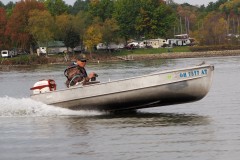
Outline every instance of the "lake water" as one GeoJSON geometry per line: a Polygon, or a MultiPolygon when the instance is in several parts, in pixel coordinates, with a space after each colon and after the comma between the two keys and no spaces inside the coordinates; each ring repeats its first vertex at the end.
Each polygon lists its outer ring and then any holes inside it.
{"type": "Polygon", "coordinates": [[[145,109],[140,110],[136,113],[113,115],[107,113],[95,111],[73,111],[59,108],[47,105],[29,99],[30,89],[36,81],[45,78],[50,78],[55,80],[57,84],[57,88],[65,88],[64,84],[65,78],[63,74],[65,66],[61,65],[38,66],[30,68],[28,67],[1,67],[0,73],[0,160],[7,160],[80,160],[160,160],[238,160],[240,155],[240,57],[215,57],[213,58],[198,58],[167,60],[158,60],[135,62],[120,62],[110,63],[90,64],[87,65],[88,72],[95,71],[99,74],[98,80],[102,81],[106,81],[140,75],[161,70],[190,66],[198,64],[204,61],[215,66],[215,72],[212,86],[207,96],[200,101],[192,103],[145,109]]]}

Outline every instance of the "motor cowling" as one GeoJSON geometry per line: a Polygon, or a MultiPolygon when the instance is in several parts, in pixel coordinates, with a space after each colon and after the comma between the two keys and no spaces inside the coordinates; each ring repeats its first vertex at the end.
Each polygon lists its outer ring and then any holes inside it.
{"type": "Polygon", "coordinates": [[[33,94],[38,94],[48,92],[57,90],[56,89],[56,84],[54,80],[50,79],[47,80],[43,79],[45,80],[40,80],[34,84],[35,85],[31,88],[29,89],[32,90],[33,90],[33,94]]]}

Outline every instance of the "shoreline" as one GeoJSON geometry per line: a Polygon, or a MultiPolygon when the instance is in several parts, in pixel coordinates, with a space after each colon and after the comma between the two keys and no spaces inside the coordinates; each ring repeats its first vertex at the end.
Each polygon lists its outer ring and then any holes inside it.
{"type": "Polygon", "coordinates": [[[131,54],[124,56],[115,56],[106,58],[106,57],[102,59],[100,55],[98,58],[98,59],[99,60],[92,59],[94,60],[88,60],[91,62],[97,62],[98,60],[100,61],[104,62],[109,61],[128,61],[135,60],[139,61],[143,60],[162,59],[168,59],[187,58],[191,58],[210,57],[215,57],[234,56],[240,56],[240,50],[225,50],[223,51],[215,51],[197,52],[173,52],[157,54],[131,54]]]}
{"type": "MultiPolygon", "coordinates": [[[[110,54],[106,54],[102,55],[97,53],[93,53],[91,59],[89,56],[91,55],[87,54],[90,64],[91,63],[106,62],[135,61],[147,60],[160,59],[169,59],[188,58],[192,58],[211,57],[215,57],[234,56],[240,56],[240,50],[226,50],[222,51],[209,51],[203,52],[205,51],[199,52],[173,52],[154,54],[132,54],[124,55],[118,56],[120,55],[114,55],[114,53],[110,54]]],[[[20,64],[16,65],[10,64],[2,64],[1,62],[0,66],[1,68],[5,66],[21,66],[40,65],[45,65],[50,64],[48,65],[57,64],[66,64],[66,66],[69,62],[73,61],[73,56],[69,61],[65,62],[64,57],[58,57],[60,58],[53,57],[51,60],[51,57],[52,56],[48,57],[51,61],[45,64],[20,64]]]]}

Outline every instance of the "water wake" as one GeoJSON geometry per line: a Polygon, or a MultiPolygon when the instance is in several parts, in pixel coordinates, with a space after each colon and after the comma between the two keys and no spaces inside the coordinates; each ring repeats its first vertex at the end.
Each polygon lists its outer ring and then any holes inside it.
{"type": "Polygon", "coordinates": [[[20,98],[4,97],[0,97],[0,117],[36,117],[55,116],[93,116],[105,114],[103,112],[93,111],[75,111],[44,104],[40,102],[35,101],[29,98],[20,98]]]}

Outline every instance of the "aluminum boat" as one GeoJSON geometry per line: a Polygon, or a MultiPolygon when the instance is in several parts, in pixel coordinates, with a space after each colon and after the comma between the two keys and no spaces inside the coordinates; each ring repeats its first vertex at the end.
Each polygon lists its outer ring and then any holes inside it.
{"type": "Polygon", "coordinates": [[[214,69],[213,65],[205,64],[201,65],[177,69],[162,71],[140,76],[123,79],[107,82],[90,82],[86,85],[75,86],[68,88],[59,90],[55,90],[53,82],[48,81],[47,84],[33,87],[32,90],[38,91],[31,95],[32,99],[42,102],[46,104],[76,110],[98,110],[109,111],[132,110],[151,107],[156,107],[192,102],[202,99],[209,92],[212,82],[214,69]],[[42,91],[45,87],[49,90],[42,91]],[[53,86],[48,86],[52,84],[53,86]]]}

